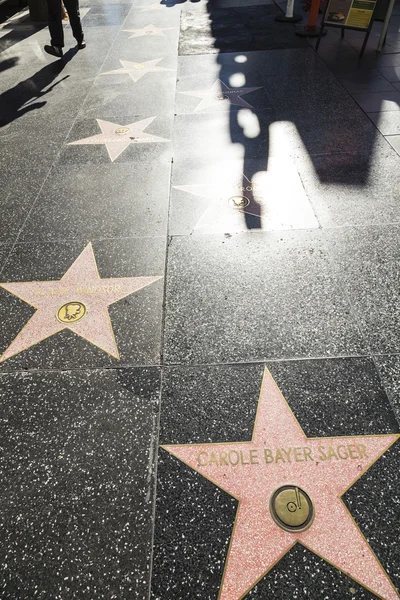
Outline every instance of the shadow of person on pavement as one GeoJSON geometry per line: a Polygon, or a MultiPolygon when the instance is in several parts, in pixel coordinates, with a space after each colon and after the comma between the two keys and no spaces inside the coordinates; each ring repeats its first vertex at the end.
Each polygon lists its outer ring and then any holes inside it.
{"type": "Polygon", "coordinates": [[[28,112],[40,109],[46,104],[46,101],[36,101],[43,98],[50,92],[60,83],[69,77],[69,74],[55,82],[54,81],[62,72],[67,64],[77,52],[78,48],[71,48],[60,60],[50,63],[38,71],[31,77],[19,82],[13,87],[9,89],[0,95],[0,128],[6,126],[19,118],[28,112]]]}
{"type": "Polygon", "coordinates": [[[0,72],[3,72],[9,69],[15,67],[18,63],[20,58],[16,57],[12,57],[0,62],[0,72]]]}

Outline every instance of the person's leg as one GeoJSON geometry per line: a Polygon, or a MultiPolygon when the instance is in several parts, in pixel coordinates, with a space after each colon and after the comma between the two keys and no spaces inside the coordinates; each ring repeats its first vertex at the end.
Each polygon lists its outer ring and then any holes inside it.
{"type": "Polygon", "coordinates": [[[75,38],[78,44],[80,44],[83,42],[84,38],[80,17],[79,6],[79,0],[64,0],[64,4],[68,14],[74,38],[75,38]]]}
{"type": "Polygon", "coordinates": [[[48,25],[50,33],[51,39],[51,45],[60,48],[64,47],[64,38],[62,22],[61,9],[61,0],[47,0],[48,14],[48,25]]]}

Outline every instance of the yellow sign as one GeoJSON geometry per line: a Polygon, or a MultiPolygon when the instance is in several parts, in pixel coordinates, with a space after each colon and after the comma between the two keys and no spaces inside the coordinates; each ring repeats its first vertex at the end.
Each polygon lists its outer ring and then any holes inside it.
{"type": "Polygon", "coordinates": [[[87,311],[86,307],[83,303],[76,301],[65,304],[58,309],[57,314],[57,318],[61,323],[65,323],[70,324],[75,323],[79,321],[86,315],[87,311]]]}
{"type": "Polygon", "coordinates": [[[298,487],[293,485],[286,485],[275,491],[271,498],[270,505],[270,512],[276,523],[283,529],[287,531],[304,531],[310,527],[314,518],[314,508],[311,500],[307,493],[298,487]]]}
{"type": "Polygon", "coordinates": [[[370,23],[372,16],[373,10],[364,10],[353,8],[350,11],[346,24],[347,26],[363,28],[367,29],[370,23]]]}
{"type": "Polygon", "coordinates": [[[114,132],[115,134],[120,135],[125,135],[130,132],[130,128],[126,127],[118,127],[114,132]]]}
{"type": "Polygon", "coordinates": [[[376,3],[376,0],[330,0],[325,17],[325,23],[354,28],[367,30],[371,22],[376,3]]]}

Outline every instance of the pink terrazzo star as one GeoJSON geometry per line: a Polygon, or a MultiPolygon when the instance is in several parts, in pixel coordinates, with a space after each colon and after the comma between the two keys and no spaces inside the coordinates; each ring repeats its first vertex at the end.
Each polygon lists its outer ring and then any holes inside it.
{"type": "Polygon", "coordinates": [[[325,438],[307,438],[294,415],[276,385],[270,374],[266,369],[262,386],[252,440],[248,442],[187,445],[168,445],[162,447],[237,499],[239,504],[218,600],[241,600],[265,574],[298,542],[344,572],[380,598],[387,600],[395,600],[399,597],[392,583],[341,499],[341,497],[400,436],[394,435],[358,436],[325,438]],[[269,506],[270,499],[275,491],[285,485],[297,486],[306,492],[314,503],[315,517],[308,529],[300,533],[285,531],[272,518],[269,506]]]}
{"type": "Polygon", "coordinates": [[[49,281],[2,283],[0,286],[37,309],[34,314],[0,358],[2,362],[64,329],[69,329],[117,359],[119,355],[108,311],[108,306],[160,279],[160,276],[146,277],[116,278],[101,279],[98,272],[92,246],[89,243],[83,251],[60,280],[49,281]]]}
{"type": "Polygon", "coordinates": [[[253,108],[252,105],[245,101],[241,96],[257,90],[262,86],[245,88],[231,88],[219,79],[218,78],[211,88],[207,90],[198,90],[183,92],[180,93],[191,96],[197,97],[202,99],[193,112],[197,112],[216,105],[227,104],[241,106],[239,107],[253,108]]]}
{"type": "Polygon", "coordinates": [[[97,119],[96,120],[102,132],[103,133],[69,143],[68,145],[81,145],[102,144],[106,145],[109,156],[112,162],[131,144],[146,143],[167,142],[168,140],[145,132],[144,130],[151,124],[156,117],[155,116],[126,125],[121,125],[97,119]]]}
{"type": "Polygon", "coordinates": [[[125,32],[132,33],[128,39],[136,38],[146,36],[153,36],[166,37],[164,31],[168,31],[174,29],[173,27],[163,28],[159,28],[153,25],[154,24],[150,24],[140,29],[135,29],[123,30],[125,32]]]}
{"type": "Polygon", "coordinates": [[[215,181],[209,184],[182,185],[173,187],[194,196],[210,200],[209,205],[194,226],[194,233],[232,233],[248,230],[243,214],[248,214],[259,218],[259,229],[266,230],[278,230],[296,228],[318,228],[318,222],[309,201],[296,168],[290,158],[280,159],[271,156],[268,161],[268,170],[257,172],[251,180],[239,170],[229,174],[225,179],[223,174],[215,181]],[[245,202],[243,206],[233,204],[234,199],[245,202]]]}
{"type": "Polygon", "coordinates": [[[172,71],[173,69],[166,68],[158,66],[158,63],[164,59],[162,58],[156,59],[139,63],[128,61],[124,61],[120,60],[121,65],[122,63],[122,68],[117,69],[103,73],[101,75],[128,74],[135,83],[141,79],[145,75],[153,72],[172,71]]]}

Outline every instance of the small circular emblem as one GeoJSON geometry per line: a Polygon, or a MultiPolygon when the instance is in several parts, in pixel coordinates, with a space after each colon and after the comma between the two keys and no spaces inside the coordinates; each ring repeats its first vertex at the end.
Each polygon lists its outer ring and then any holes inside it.
{"type": "Polygon", "coordinates": [[[137,63],[132,66],[136,69],[141,69],[145,68],[145,65],[141,63],[137,63]]]}
{"type": "Polygon", "coordinates": [[[120,135],[125,135],[130,132],[130,128],[126,127],[118,127],[114,132],[115,134],[120,135]]]}
{"type": "Polygon", "coordinates": [[[215,99],[223,101],[223,100],[227,100],[230,98],[225,94],[221,93],[215,97],[217,98],[215,99]]]}
{"type": "Polygon", "coordinates": [[[246,197],[242,196],[233,196],[228,201],[231,206],[235,208],[241,209],[245,208],[250,204],[250,200],[246,197]]]}
{"type": "Polygon", "coordinates": [[[67,303],[60,307],[57,312],[57,318],[61,323],[65,323],[70,324],[75,323],[79,321],[86,315],[87,311],[86,306],[82,303],[77,301],[67,303]]]}
{"type": "Polygon", "coordinates": [[[271,497],[270,502],[270,512],[275,522],[284,530],[295,533],[304,531],[310,527],[313,521],[315,512],[311,499],[305,491],[298,487],[293,485],[285,485],[276,490],[271,497]]]}
{"type": "Polygon", "coordinates": [[[153,33],[153,31],[149,30],[148,30],[144,32],[147,34],[150,35],[154,34],[153,33]]]}

